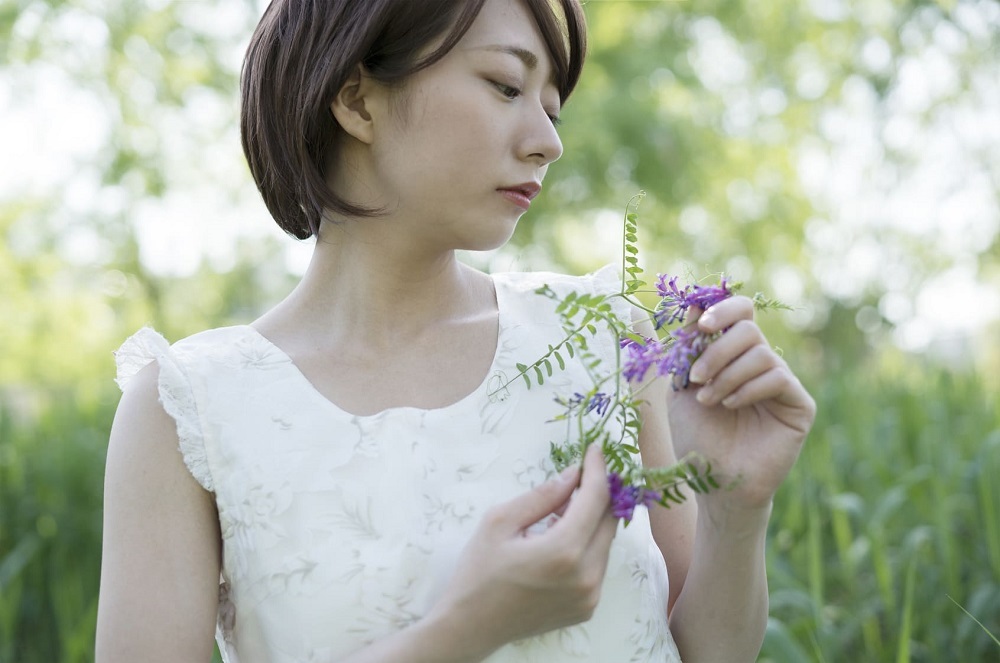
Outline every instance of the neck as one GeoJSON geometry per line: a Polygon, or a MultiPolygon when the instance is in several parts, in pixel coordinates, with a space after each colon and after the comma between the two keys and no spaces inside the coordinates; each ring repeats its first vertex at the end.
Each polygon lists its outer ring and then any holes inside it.
{"type": "Polygon", "coordinates": [[[310,337],[337,342],[363,342],[369,347],[390,348],[402,338],[416,338],[433,331],[439,324],[482,315],[492,308],[493,294],[488,277],[460,263],[453,250],[429,250],[415,244],[413,236],[401,231],[399,220],[376,218],[351,220],[336,225],[324,222],[310,265],[301,282],[286,300],[260,322],[265,326],[273,324],[272,318],[292,325],[301,331],[311,331],[310,337]]]}

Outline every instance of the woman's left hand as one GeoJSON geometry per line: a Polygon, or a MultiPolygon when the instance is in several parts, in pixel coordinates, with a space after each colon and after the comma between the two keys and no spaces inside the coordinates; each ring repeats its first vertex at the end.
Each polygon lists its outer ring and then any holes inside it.
{"type": "Polygon", "coordinates": [[[668,398],[670,425],[676,452],[680,458],[691,452],[698,453],[711,463],[713,472],[723,488],[698,497],[704,506],[724,505],[745,509],[768,507],[776,491],[792,467],[815,417],[815,403],[785,362],[771,347],[753,319],[753,302],[745,297],[732,297],[711,307],[692,323],[702,332],[711,333],[728,330],[709,346],[691,368],[691,385],[686,389],[672,392],[668,398]]]}

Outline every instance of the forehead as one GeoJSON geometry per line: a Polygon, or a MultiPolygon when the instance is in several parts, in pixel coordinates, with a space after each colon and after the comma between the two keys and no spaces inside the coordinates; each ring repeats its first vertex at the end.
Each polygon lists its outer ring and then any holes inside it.
{"type": "Polygon", "coordinates": [[[456,47],[458,50],[507,53],[522,60],[532,69],[538,67],[552,76],[553,65],[544,40],[535,19],[521,0],[487,0],[474,21],[456,47]]]}

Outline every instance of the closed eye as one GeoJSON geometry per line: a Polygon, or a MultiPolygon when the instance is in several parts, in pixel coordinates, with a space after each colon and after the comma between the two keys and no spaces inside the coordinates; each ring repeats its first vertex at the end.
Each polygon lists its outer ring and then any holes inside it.
{"type": "Polygon", "coordinates": [[[519,88],[495,81],[490,81],[498,90],[501,94],[509,99],[514,99],[520,96],[522,92],[519,88]]]}

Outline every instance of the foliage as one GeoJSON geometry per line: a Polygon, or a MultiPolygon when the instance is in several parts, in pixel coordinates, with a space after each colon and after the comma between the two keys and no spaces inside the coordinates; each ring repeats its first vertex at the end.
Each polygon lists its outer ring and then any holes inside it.
{"type": "Polygon", "coordinates": [[[954,598],[994,634],[1000,622],[1000,414],[996,407],[998,394],[981,379],[898,359],[815,382],[811,389],[820,405],[817,423],[798,464],[776,500],[768,546],[772,623],[762,659],[775,662],[807,660],[924,661],[994,661],[999,651],[989,635],[948,598],[954,598]]]}

